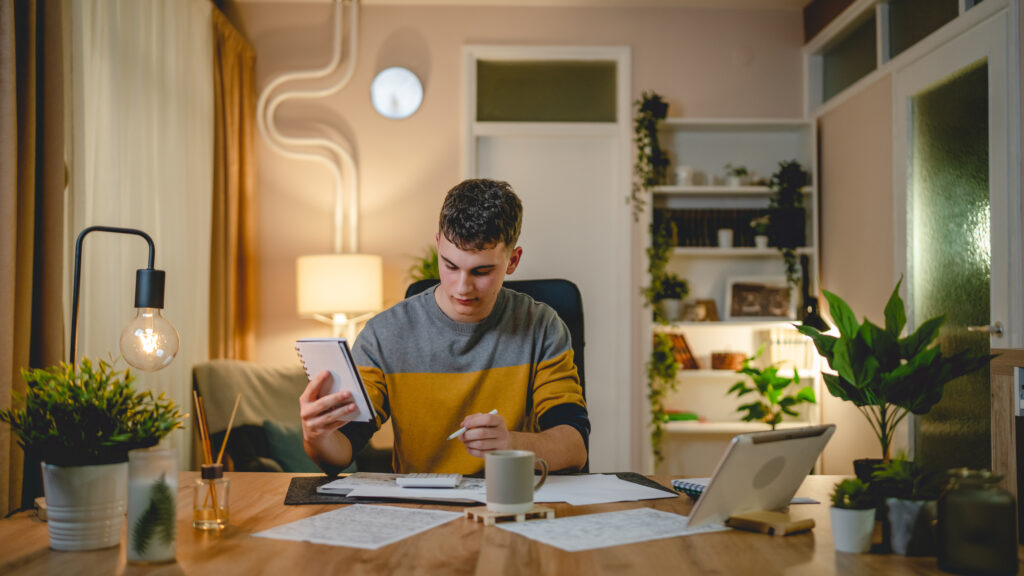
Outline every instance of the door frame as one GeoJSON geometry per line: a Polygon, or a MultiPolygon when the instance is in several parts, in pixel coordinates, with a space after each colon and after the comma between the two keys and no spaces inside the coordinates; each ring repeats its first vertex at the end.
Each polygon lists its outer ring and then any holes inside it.
{"type": "MultiPolygon", "coordinates": [[[[895,276],[908,278],[908,256],[912,248],[909,236],[912,199],[908,194],[908,176],[907,161],[912,129],[909,100],[912,95],[982,59],[987,60],[989,83],[989,165],[991,261],[990,320],[1002,322],[1003,338],[990,337],[990,348],[1021,348],[1024,331],[1022,281],[1021,148],[1018,28],[1017,1],[992,15],[895,72],[892,87],[893,117],[893,171],[895,276]],[[1004,261],[1006,266],[995,266],[1004,261]]],[[[908,281],[902,285],[907,307],[907,330],[913,330],[917,325],[913,305],[913,284],[908,281]]],[[[910,421],[907,430],[908,452],[913,459],[915,426],[910,421]]]]}
{"type": "Polygon", "coordinates": [[[642,444],[646,429],[642,417],[647,411],[639,405],[645,398],[641,380],[635,376],[639,373],[640,348],[636,345],[634,318],[640,306],[639,280],[633,273],[635,261],[631,247],[636,225],[626,202],[631,184],[631,49],[627,46],[496,46],[468,45],[462,48],[461,178],[475,178],[477,171],[477,144],[480,137],[523,136],[613,137],[621,149],[619,164],[615,168],[615,188],[622,191],[622,203],[615,202],[616,217],[608,234],[615,240],[616,251],[601,256],[608,270],[608,281],[614,284],[617,305],[609,311],[589,313],[613,314],[617,342],[622,343],[613,373],[605,376],[612,390],[600,391],[588,385],[588,403],[605,402],[611,405],[614,416],[615,446],[611,447],[615,469],[636,469],[637,453],[635,446],[642,444]],[[616,65],[616,122],[477,122],[477,60],[537,61],[544,60],[614,61],[616,65]]]}

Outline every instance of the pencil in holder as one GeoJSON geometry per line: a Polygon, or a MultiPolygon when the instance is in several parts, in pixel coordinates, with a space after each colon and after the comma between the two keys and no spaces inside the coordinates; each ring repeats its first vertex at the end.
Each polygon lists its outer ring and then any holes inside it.
{"type": "Polygon", "coordinates": [[[228,526],[229,520],[229,479],[223,477],[223,466],[218,463],[203,465],[201,471],[201,478],[197,480],[194,486],[193,527],[202,530],[222,530],[228,526]]]}

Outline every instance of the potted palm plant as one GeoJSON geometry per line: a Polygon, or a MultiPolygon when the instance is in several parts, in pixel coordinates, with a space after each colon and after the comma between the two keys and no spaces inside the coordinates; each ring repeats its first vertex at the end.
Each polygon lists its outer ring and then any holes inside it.
{"type": "Polygon", "coordinates": [[[115,546],[120,543],[125,517],[128,476],[128,452],[134,449],[154,446],[165,436],[182,425],[182,416],[171,401],[147,391],[136,392],[132,385],[134,379],[129,370],[116,371],[111,363],[101,360],[96,363],[83,358],[78,366],[63,363],[46,369],[22,370],[22,376],[28,384],[28,392],[15,398],[23,407],[0,411],[0,422],[7,422],[25,451],[42,459],[44,487],[47,499],[50,545],[56,550],[86,550],[115,546]]]}
{"type": "MultiPolygon", "coordinates": [[[[885,328],[879,327],[866,319],[860,324],[847,303],[836,294],[824,290],[832,319],[840,332],[839,336],[831,336],[807,325],[797,326],[798,331],[812,338],[819,353],[825,358],[835,374],[822,373],[829,393],[836,397],[853,403],[870,423],[880,443],[882,462],[889,462],[890,449],[896,428],[908,414],[925,414],[942,398],[944,387],[949,381],[983,368],[995,356],[966,351],[944,354],[935,341],[946,317],[940,316],[923,321],[911,335],[900,338],[906,323],[904,302],[898,294],[902,278],[893,290],[884,310],[885,328]]],[[[858,471],[858,477],[870,477],[874,465],[869,463],[858,471]]]]}

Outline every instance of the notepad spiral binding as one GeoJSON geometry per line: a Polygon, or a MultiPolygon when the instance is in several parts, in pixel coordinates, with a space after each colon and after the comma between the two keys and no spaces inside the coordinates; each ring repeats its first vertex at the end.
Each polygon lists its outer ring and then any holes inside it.
{"type": "Polygon", "coordinates": [[[307,376],[307,380],[312,380],[313,376],[310,372],[303,357],[300,347],[296,344],[294,347],[302,365],[305,372],[307,376]]]}
{"type": "Polygon", "coordinates": [[[705,488],[703,484],[696,483],[688,481],[685,479],[673,479],[672,484],[673,488],[677,491],[685,494],[694,500],[697,500],[700,496],[705,488]]]}

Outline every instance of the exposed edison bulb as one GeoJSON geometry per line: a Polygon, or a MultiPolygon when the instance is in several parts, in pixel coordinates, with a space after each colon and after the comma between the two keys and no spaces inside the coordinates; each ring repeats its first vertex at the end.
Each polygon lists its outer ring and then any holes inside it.
{"type": "Polygon", "coordinates": [[[134,319],[126,325],[120,336],[120,349],[125,360],[133,367],[146,371],[154,371],[166,367],[175,357],[179,348],[179,337],[177,331],[171,323],[163,317],[161,308],[139,308],[134,319]]]}

